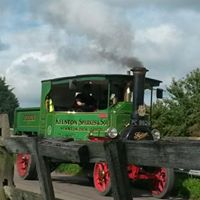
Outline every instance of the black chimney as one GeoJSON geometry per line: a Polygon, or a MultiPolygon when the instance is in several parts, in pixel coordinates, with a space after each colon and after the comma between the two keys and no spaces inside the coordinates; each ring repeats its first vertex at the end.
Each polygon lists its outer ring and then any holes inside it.
{"type": "Polygon", "coordinates": [[[133,84],[133,107],[132,120],[132,124],[137,125],[138,125],[139,118],[140,118],[138,114],[138,110],[139,106],[143,106],[144,104],[144,95],[145,79],[145,75],[148,70],[146,68],[142,67],[135,67],[130,70],[133,72],[134,79],[133,84]]]}

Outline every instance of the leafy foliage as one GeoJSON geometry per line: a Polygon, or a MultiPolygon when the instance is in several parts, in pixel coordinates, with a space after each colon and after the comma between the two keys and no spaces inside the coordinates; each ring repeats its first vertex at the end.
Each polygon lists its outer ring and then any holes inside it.
{"type": "Polygon", "coordinates": [[[6,84],[5,78],[1,78],[0,76],[0,113],[7,113],[9,117],[10,124],[12,127],[14,118],[14,112],[15,108],[19,106],[18,100],[13,92],[13,91],[12,87],[10,90],[9,85],[6,84]]]}
{"type": "Polygon", "coordinates": [[[175,187],[174,185],[173,192],[173,196],[175,196],[186,199],[192,200],[196,200],[200,199],[200,180],[197,176],[196,178],[186,174],[176,174],[175,187]]]}
{"type": "Polygon", "coordinates": [[[154,127],[159,129],[164,136],[200,136],[200,69],[198,68],[186,75],[186,77],[176,81],[177,80],[173,79],[171,85],[166,89],[169,94],[168,98],[158,102],[153,105],[153,111],[152,118],[154,127]]]}

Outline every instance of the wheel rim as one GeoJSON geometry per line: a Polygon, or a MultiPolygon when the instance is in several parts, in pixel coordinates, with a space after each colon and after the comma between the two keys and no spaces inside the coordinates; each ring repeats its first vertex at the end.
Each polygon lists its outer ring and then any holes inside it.
{"type": "Polygon", "coordinates": [[[152,194],[155,195],[159,195],[165,190],[167,182],[167,170],[165,168],[161,168],[159,169],[154,173],[155,175],[155,179],[153,181],[153,187],[152,194]]]}
{"type": "Polygon", "coordinates": [[[110,176],[107,163],[102,162],[100,163],[96,163],[94,169],[94,184],[96,189],[100,192],[104,192],[109,188],[110,184],[110,176]]]}
{"type": "Polygon", "coordinates": [[[21,154],[21,153],[17,155],[16,163],[17,169],[19,176],[24,177],[27,173],[28,169],[30,165],[31,159],[30,154],[26,153],[28,154],[21,154]]]}

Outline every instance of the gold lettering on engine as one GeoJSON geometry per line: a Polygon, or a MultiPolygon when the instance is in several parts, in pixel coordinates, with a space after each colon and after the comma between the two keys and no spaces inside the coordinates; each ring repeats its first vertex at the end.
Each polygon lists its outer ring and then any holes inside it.
{"type": "Polygon", "coordinates": [[[136,132],[134,135],[134,140],[141,140],[148,136],[148,132],[136,132]]]}
{"type": "Polygon", "coordinates": [[[24,118],[23,120],[28,121],[34,121],[36,117],[35,115],[31,114],[26,114],[25,113],[24,118]]]}

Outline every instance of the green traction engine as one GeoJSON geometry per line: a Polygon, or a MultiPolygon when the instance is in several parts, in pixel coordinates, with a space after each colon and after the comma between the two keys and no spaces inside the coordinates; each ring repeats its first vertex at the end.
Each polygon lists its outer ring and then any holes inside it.
{"type": "MultiPolygon", "coordinates": [[[[15,114],[15,118],[14,131],[16,135],[23,135],[53,139],[83,141],[97,141],[102,142],[115,139],[136,140],[158,140],[160,136],[160,132],[151,128],[151,109],[154,91],[156,90],[157,98],[162,98],[162,94],[161,89],[157,88],[160,85],[161,81],[149,78],[145,78],[146,68],[137,67],[130,70],[128,75],[118,74],[95,74],[66,77],[42,81],[42,85],[41,102],[40,107],[28,108],[17,108],[15,114]]],[[[133,164],[126,166],[130,180],[134,181],[141,180],[148,180],[151,184],[151,192],[154,197],[162,198],[168,195],[173,186],[174,178],[174,173],[173,169],[138,166],[133,164]]],[[[102,195],[106,195],[110,194],[112,190],[107,163],[100,161],[90,166],[86,166],[87,170],[92,171],[92,177],[96,190],[102,195]]],[[[37,176],[34,159],[28,154],[23,154],[19,153],[16,162],[19,176],[25,179],[35,179],[37,176]]],[[[55,169],[57,162],[53,160],[50,164],[51,171],[55,169]]]]}

